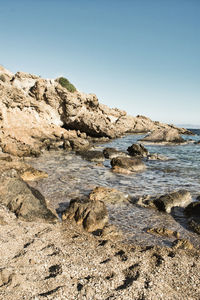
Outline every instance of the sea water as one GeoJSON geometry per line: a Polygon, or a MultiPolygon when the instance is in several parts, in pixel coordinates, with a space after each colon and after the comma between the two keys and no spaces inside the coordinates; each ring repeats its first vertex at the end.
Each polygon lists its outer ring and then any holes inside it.
{"type": "MultiPolygon", "coordinates": [[[[33,166],[48,173],[48,178],[32,183],[34,187],[39,189],[44,196],[48,199],[50,204],[59,211],[66,207],[71,199],[88,194],[95,186],[102,186],[115,188],[133,197],[137,197],[147,195],[160,195],[180,189],[185,189],[191,192],[194,201],[200,193],[200,144],[195,144],[189,141],[188,144],[164,146],[162,145],[145,145],[149,152],[156,153],[166,156],[169,159],[165,161],[155,160],[144,161],[147,167],[145,171],[129,175],[124,175],[113,173],[110,166],[110,161],[106,160],[103,166],[99,166],[93,162],[89,162],[72,153],[61,151],[53,151],[46,153],[35,159],[29,161],[33,166]]],[[[171,214],[158,212],[152,209],[140,207],[130,203],[118,205],[108,205],[110,221],[121,229],[124,234],[124,240],[128,242],[136,242],[143,245],[155,244],[169,246],[173,243],[173,238],[165,238],[147,233],[146,231],[147,227],[165,227],[179,232],[182,238],[190,239],[197,247],[200,245],[200,236],[192,232],[187,223],[187,219],[183,213],[183,209],[175,208],[171,214]]],[[[128,135],[94,148],[101,150],[106,147],[114,147],[119,150],[125,151],[131,145],[139,141],[144,135],[128,135]]],[[[200,140],[200,130],[195,132],[196,136],[183,136],[187,140],[200,140]]]]}

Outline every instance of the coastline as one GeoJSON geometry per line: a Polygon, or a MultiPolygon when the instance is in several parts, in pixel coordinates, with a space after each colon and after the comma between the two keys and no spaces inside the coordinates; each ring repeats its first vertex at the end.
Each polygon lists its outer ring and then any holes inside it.
{"type": "MultiPolygon", "coordinates": [[[[5,80],[0,80],[0,88],[2,99],[0,107],[1,115],[0,148],[0,178],[1,182],[0,193],[0,219],[1,243],[0,294],[2,298],[7,300],[14,299],[105,299],[199,299],[200,295],[198,288],[200,284],[200,251],[190,241],[179,236],[173,230],[166,228],[154,228],[158,238],[166,239],[165,244],[161,246],[153,244],[142,245],[136,241],[128,243],[124,241],[122,232],[111,222],[112,212],[107,201],[109,192],[116,208],[116,215],[120,219],[120,201],[126,204],[127,196],[113,190],[113,180],[126,182],[129,177],[153,172],[149,167],[153,161],[158,164],[164,158],[158,153],[151,153],[140,144],[136,148],[145,152],[135,157],[124,149],[111,149],[111,154],[117,156],[115,160],[110,156],[107,162],[109,166],[103,164],[106,158],[102,151],[96,151],[96,145],[102,147],[102,143],[109,143],[122,136],[129,138],[131,132],[137,135],[143,133],[156,135],[156,140],[174,146],[174,140],[180,147],[183,143],[182,134],[189,134],[188,130],[171,125],[155,122],[144,116],[129,117],[126,112],[100,105],[96,96],[92,94],[87,95],[80,92],[71,93],[54,81],[43,79],[37,76],[21,72],[13,74],[2,68],[0,68],[5,80]],[[76,165],[77,172],[83,172],[82,178],[88,179],[96,173],[99,187],[101,182],[109,189],[96,195],[101,199],[91,199],[89,193],[95,188],[94,181],[86,181],[80,193],[75,194],[81,186],[81,179],[70,170],[70,152],[74,155],[73,159],[78,163],[82,161],[82,157],[89,158],[89,163],[76,165]],[[58,219],[58,210],[49,203],[45,191],[39,189],[40,183],[48,190],[48,174],[52,195],[61,207],[60,214],[66,209],[66,220],[58,219]],[[59,176],[60,185],[50,176],[62,168],[59,156],[53,156],[53,151],[63,154],[64,168],[59,176]],[[66,203],[75,199],[75,211],[68,216],[68,204],[63,208],[58,189],[66,203]],[[35,159],[36,164],[40,164],[40,160],[46,152],[53,161],[52,166],[45,159],[40,169],[30,162],[35,159]],[[90,213],[90,225],[98,230],[90,233],[83,229],[90,213]],[[103,214],[96,210],[99,203],[103,206],[103,214]],[[51,173],[43,170],[43,166],[51,169],[51,173]],[[110,222],[107,222],[109,212],[110,222]],[[106,225],[100,222],[102,218],[106,225]]],[[[175,200],[171,207],[182,205],[181,199],[175,200]]],[[[141,179],[140,188],[146,184],[141,179]]],[[[148,221],[148,215],[143,218],[148,221]]],[[[129,201],[129,205],[134,205],[129,201]]]]}

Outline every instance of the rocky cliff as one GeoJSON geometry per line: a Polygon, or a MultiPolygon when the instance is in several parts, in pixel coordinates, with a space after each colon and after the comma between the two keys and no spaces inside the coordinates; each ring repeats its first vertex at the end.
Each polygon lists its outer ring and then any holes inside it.
{"type": "MultiPolygon", "coordinates": [[[[71,93],[65,88],[61,86],[57,80],[44,79],[34,75],[22,72],[18,72],[14,74],[0,66],[0,146],[3,152],[19,156],[38,155],[42,149],[56,148],[77,149],[88,147],[90,138],[100,138],[104,137],[111,138],[119,137],[125,133],[130,132],[137,133],[142,132],[146,132],[160,128],[170,128],[174,126],[154,122],[148,118],[143,116],[139,116],[135,117],[127,115],[126,112],[118,109],[112,109],[100,103],[95,94],[85,94],[78,91],[71,93]]],[[[185,133],[184,129],[179,129],[179,133],[185,133]]]]}

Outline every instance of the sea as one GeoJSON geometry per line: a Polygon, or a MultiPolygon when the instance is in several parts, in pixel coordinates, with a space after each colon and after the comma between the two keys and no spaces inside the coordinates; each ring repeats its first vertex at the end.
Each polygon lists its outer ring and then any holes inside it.
{"type": "MultiPolygon", "coordinates": [[[[68,205],[70,200],[74,198],[86,195],[96,186],[102,186],[115,188],[135,198],[146,195],[157,196],[182,189],[190,191],[194,202],[200,194],[200,144],[195,144],[194,141],[200,141],[200,129],[191,129],[195,135],[183,136],[188,143],[181,145],[145,145],[149,152],[161,154],[169,159],[165,161],[155,160],[150,160],[145,162],[147,167],[145,171],[129,175],[116,174],[111,171],[110,161],[106,159],[103,166],[99,166],[93,162],[89,162],[71,152],[57,151],[51,151],[43,154],[37,159],[30,158],[28,162],[35,167],[48,173],[49,177],[30,184],[39,190],[46,198],[51,206],[57,210],[58,214],[68,205]]],[[[147,228],[156,227],[162,227],[179,232],[181,238],[190,240],[196,247],[200,248],[200,236],[191,230],[182,208],[177,208],[173,209],[171,214],[158,212],[153,209],[140,207],[131,203],[123,203],[119,205],[108,205],[110,223],[114,224],[123,233],[124,243],[136,243],[142,245],[157,245],[171,247],[175,238],[169,238],[151,234],[147,232],[147,228]]],[[[135,134],[130,134],[120,138],[116,139],[104,144],[96,146],[95,149],[102,150],[106,147],[113,147],[119,150],[126,151],[128,147],[140,140],[145,135],[135,134]]]]}

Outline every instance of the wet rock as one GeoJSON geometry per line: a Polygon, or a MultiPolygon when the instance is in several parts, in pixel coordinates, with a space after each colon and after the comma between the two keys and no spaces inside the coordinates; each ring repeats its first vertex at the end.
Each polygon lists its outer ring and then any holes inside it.
{"type": "Polygon", "coordinates": [[[150,160],[159,160],[164,161],[169,160],[169,158],[163,155],[161,155],[157,153],[150,153],[149,155],[148,153],[147,159],[150,160]]]}
{"type": "MultiPolygon", "coordinates": [[[[184,210],[185,214],[189,217],[189,225],[193,231],[199,234],[200,234],[200,201],[198,201],[190,203],[184,210]]],[[[199,197],[197,197],[197,200],[198,200],[199,197]]]]}
{"type": "Polygon", "coordinates": [[[73,150],[85,150],[89,148],[90,144],[88,140],[86,139],[78,138],[74,138],[76,139],[70,139],[69,142],[72,149],[73,150]]]}
{"type": "Polygon", "coordinates": [[[115,157],[117,158],[113,158],[111,161],[112,170],[115,172],[123,173],[126,174],[130,174],[133,172],[143,171],[146,167],[144,163],[138,158],[120,157],[115,157]]]}
{"type": "Polygon", "coordinates": [[[131,144],[133,145],[129,146],[127,150],[129,154],[130,155],[136,157],[134,156],[139,157],[147,157],[149,153],[147,149],[141,144],[131,144]]]}
{"type": "Polygon", "coordinates": [[[147,228],[147,232],[153,234],[157,234],[162,236],[171,237],[180,238],[180,233],[176,231],[171,230],[164,227],[159,228],[155,227],[151,228],[147,228]]]}
{"type": "Polygon", "coordinates": [[[192,230],[198,234],[200,234],[200,219],[199,217],[197,218],[191,218],[189,222],[189,225],[192,230]]]}
{"type": "Polygon", "coordinates": [[[95,231],[99,229],[103,229],[108,222],[108,213],[105,205],[103,201],[91,201],[91,200],[87,198],[82,198],[84,199],[75,199],[71,200],[69,206],[66,210],[62,215],[62,219],[63,221],[68,219],[71,220],[75,220],[76,223],[83,226],[83,228],[89,232],[91,232],[95,231]]]}
{"type": "Polygon", "coordinates": [[[47,178],[48,176],[48,174],[46,172],[38,170],[34,168],[20,159],[15,157],[5,156],[0,156],[0,168],[2,173],[6,171],[12,170],[16,170],[18,174],[23,180],[28,181],[38,180],[42,178],[47,178]]]}
{"type": "Polygon", "coordinates": [[[133,198],[131,200],[132,203],[137,204],[144,207],[148,207],[152,208],[157,209],[160,211],[164,211],[168,213],[170,213],[172,208],[175,207],[184,207],[189,203],[192,201],[191,195],[189,191],[184,190],[180,190],[178,191],[173,192],[160,196],[149,196],[149,195],[141,197],[137,199],[133,198]]]}
{"type": "Polygon", "coordinates": [[[154,143],[175,143],[177,144],[185,142],[185,141],[180,135],[178,130],[173,128],[168,128],[166,129],[159,129],[155,130],[143,138],[142,141],[154,143]]]}
{"type": "Polygon", "coordinates": [[[20,178],[15,170],[11,170],[5,172],[0,175],[0,202],[7,207],[10,211],[14,212],[16,216],[24,220],[29,221],[39,220],[40,219],[48,221],[56,221],[57,218],[50,209],[47,208],[46,200],[45,199],[40,192],[32,188],[20,178]]]}
{"type": "Polygon", "coordinates": [[[165,211],[168,213],[170,213],[172,208],[177,206],[180,207],[184,207],[189,203],[190,203],[192,199],[191,196],[190,192],[189,192],[185,190],[180,190],[175,192],[174,192],[164,195],[154,200],[153,201],[154,205],[161,211],[165,211]]]}
{"type": "Polygon", "coordinates": [[[192,243],[188,240],[184,239],[178,239],[174,241],[173,244],[173,248],[176,249],[192,250],[194,247],[192,243]]]}
{"type": "Polygon", "coordinates": [[[198,142],[197,140],[194,144],[200,145],[198,144],[200,144],[200,140],[198,142]]]}
{"type": "Polygon", "coordinates": [[[129,195],[121,192],[116,189],[112,188],[102,187],[96,187],[90,194],[89,196],[90,200],[97,201],[103,201],[106,203],[111,204],[115,204],[119,203],[126,202],[129,200],[129,195]]]}
{"type": "Polygon", "coordinates": [[[102,162],[106,159],[105,158],[102,152],[101,151],[97,151],[96,150],[92,151],[77,151],[76,154],[78,154],[84,159],[88,160],[89,161],[98,162],[102,162]]]}
{"type": "Polygon", "coordinates": [[[47,178],[48,176],[48,174],[46,172],[35,169],[33,167],[29,167],[31,168],[28,168],[24,170],[22,169],[19,173],[20,177],[25,181],[31,181],[38,180],[43,178],[47,178]]]}
{"type": "Polygon", "coordinates": [[[103,155],[104,153],[105,158],[110,159],[120,156],[127,156],[125,157],[129,156],[124,152],[119,151],[114,148],[107,147],[107,149],[106,147],[103,151],[103,155]]]}
{"type": "MultiPolygon", "coordinates": [[[[200,216],[200,201],[196,201],[191,203],[186,207],[185,208],[184,212],[187,213],[185,214],[192,216],[190,215],[200,216]]],[[[196,199],[198,200],[198,198],[196,199]]]]}

